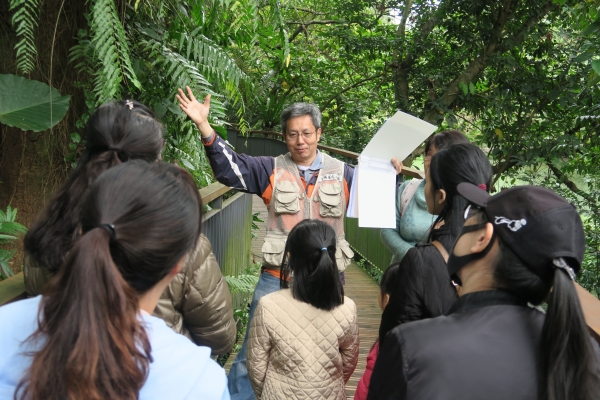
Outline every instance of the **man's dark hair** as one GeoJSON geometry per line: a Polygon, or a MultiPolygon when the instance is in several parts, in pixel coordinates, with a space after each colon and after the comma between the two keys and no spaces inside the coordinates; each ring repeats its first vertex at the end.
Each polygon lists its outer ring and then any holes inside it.
{"type": "Polygon", "coordinates": [[[291,105],[282,111],[281,118],[281,125],[282,131],[285,135],[287,126],[287,121],[292,118],[307,115],[311,117],[313,124],[317,130],[321,127],[321,121],[322,117],[319,109],[316,105],[307,103],[299,102],[301,103],[295,103],[291,105]]]}

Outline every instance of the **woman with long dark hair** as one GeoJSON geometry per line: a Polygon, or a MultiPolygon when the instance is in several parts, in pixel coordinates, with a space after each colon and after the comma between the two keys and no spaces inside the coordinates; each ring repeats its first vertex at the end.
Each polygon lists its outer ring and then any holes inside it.
{"type": "Polygon", "coordinates": [[[581,266],[585,249],[585,236],[581,220],[574,207],[560,196],[548,189],[532,186],[517,187],[500,192],[493,197],[473,184],[461,183],[457,191],[470,203],[463,213],[465,222],[448,262],[448,273],[462,283],[462,295],[444,316],[403,325],[391,331],[374,368],[368,399],[487,399],[592,400],[600,397],[599,352],[597,343],[593,341],[586,325],[574,282],[575,277],[581,266]],[[533,307],[547,301],[547,313],[533,307]]]}
{"type": "Polygon", "coordinates": [[[160,319],[150,316],[164,290],[179,272],[200,236],[201,214],[201,200],[190,173],[172,164],[133,161],[110,169],[98,178],[81,204],[80,235],[62,266],[50,281],[44,295],[0,307],[0,342],[3,350],[0,359],[0,398],[12,398],[20,400],[105,399],[229,399],[224,371],[210,359],[210,348],[196,346],[183,336],[175,333],[160,319]]]}
{"type": "Polygon", "coordinates": [[[395,285],[388,304],[383,313],[379,333],[380,345],[384,344],[386,334],[397,325],[408,322],[442,315],[457,299],[457,292],[447,272],[446,265],[448,254],[460,231],[463,220],[462,214],[467,202],[457,191],[457,185],[462,182],[469,182],[479,186],[485,191],[490,189],[493,174],[491,166],[485,154],[477,146],[467,143],[453,145],[436,153],[432,158],[428,171],[424,190],[429,214],[437,215],[427,243],[420,243],[408,251],[400,263],[395,285]]]}
{"type": "Polygon", "coordinates": [[[345,297],[335,257],[336,247],[336,234],[331,226],[319,220],[303,220],[292,229],[286,242],[281,279],[281,290],[265,296],[260,299],[250,326],[247,357],[247,365],[250,381],[257,397],[263,400],[293,398],[318,399],[346,399],[345,386],[356,366],[359,348],[358,329],[356,307],[352,300],[345,297]]]}
{"type": "MultiPolygon", "coordinates": [[[[44,293],[44,287],[50,278],[56,274],[66,258],[78,234],[82,201],[99,175],[107,170],[130,160],[156,161],[161,159],[161,153],[165,144],[163,129],[151,109],[133,99],[104,104],[95,111],[87,122],[85,138],[86,147],[68,181],[61,186],[40,217],[30,228],[25,237],[24,279],[28,295],[33,296],[44,293]]],[[[210,243],[206,236],[200,235],[195,249],[182,269],[162,296],[154,313],[177,332],[186,335],[197,344],[211,347],[214,354],[225,354],[232,348],[236,335],[236,330],[230,292],[211,249],[210,243]]]]}

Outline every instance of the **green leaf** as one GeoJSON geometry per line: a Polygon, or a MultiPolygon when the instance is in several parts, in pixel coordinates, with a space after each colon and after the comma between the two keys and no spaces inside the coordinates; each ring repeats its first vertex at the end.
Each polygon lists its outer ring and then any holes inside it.
{"type": "Polygon", "coordinates": [[[224,127],[220,126],[212,126],[216,133],[221,137],[226,140],[227,140],[227,131],[224,127]]]}
{"type": "Polygon", "coordinates": [[[599,75],[600,75],[600,60],[593,60],[591,64],[593,70],[599,75]]]}
{"type": "Polygon", "coordinates": [[[469,91],[471,94],[475,94],[476,89],[474,84],[472,83],[474,82],[470,82],[469,85],[469,91]]]}
{"type": "Polygon", "coordinates": [[[465,96],[466,95],[468,94],[468,87],[465,83],[461,81],[459,84],[459,86],[465,96]]]}
{"type": "Polygon", "coordinates": [[[190,170],[194,171],[195,169],[195,168],[191,163],[191,162],[184,158],[181,158],[181,162],[185,165],[184,166],[190,170]]]}
{"type": "Polygon", "coordinates": [[[49,129],[57,124],[67,113],[69,106],[70,96],[62,96],[59,91],[43,83],[10,74],[0,74],[0,122],[10,126],[19,128],[23,130],[42,131],[49,129]]]}
{"type": "Polygon", "coordinates": [[[578,55],[574,60],[574,62],[583,62],[588,60],[595,54],[591,51],[586,51],[578,55]]]}

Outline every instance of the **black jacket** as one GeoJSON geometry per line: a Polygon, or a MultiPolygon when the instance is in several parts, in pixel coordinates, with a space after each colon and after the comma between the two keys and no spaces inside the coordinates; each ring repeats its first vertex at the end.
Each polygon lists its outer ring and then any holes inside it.
{"type": "Polygon", "coordinates": [[[539,359],[539,344],[545,316],[542,312],[529,307],[509,292],[497,290],[471,293],[463,296],[453,305],[446,316],[405,324],[396,328],[389,333],[385,345],[381,348],[371,379],[368,399],[421,399],[502,400],[537,399],[537,367],[539,359]]]}
{"type": "MultiPolygon", "coordinates": [[[[384,344],[386,334],[395,327],[403,323],[440,316],[449,309],[458,297],[455,289],[448,274],[445,260],[436,247],[429,243],[420,243],[408,251],[400,263],[397,278],[392,284],[394,290],[390,295],[389,302],[382,315],[379,334],[380,344],[384,344]]],[[[432,233],[432,241],[436,240],[440,242],[450,254],[454,241],[447,228],[443,226],[432,233]]]]}

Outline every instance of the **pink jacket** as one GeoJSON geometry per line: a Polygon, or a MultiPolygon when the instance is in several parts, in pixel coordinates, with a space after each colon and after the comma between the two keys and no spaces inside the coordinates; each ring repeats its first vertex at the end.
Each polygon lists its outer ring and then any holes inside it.
{"type": "Polygon", "coordinates": [[[365,371],[358,384],[354,396],[354,400],[366,400],[369,388],[372,373],[375,365],[379,350],[379,341],[377,340],[371,349],[367,357],[367,363],[365,371]]]}

